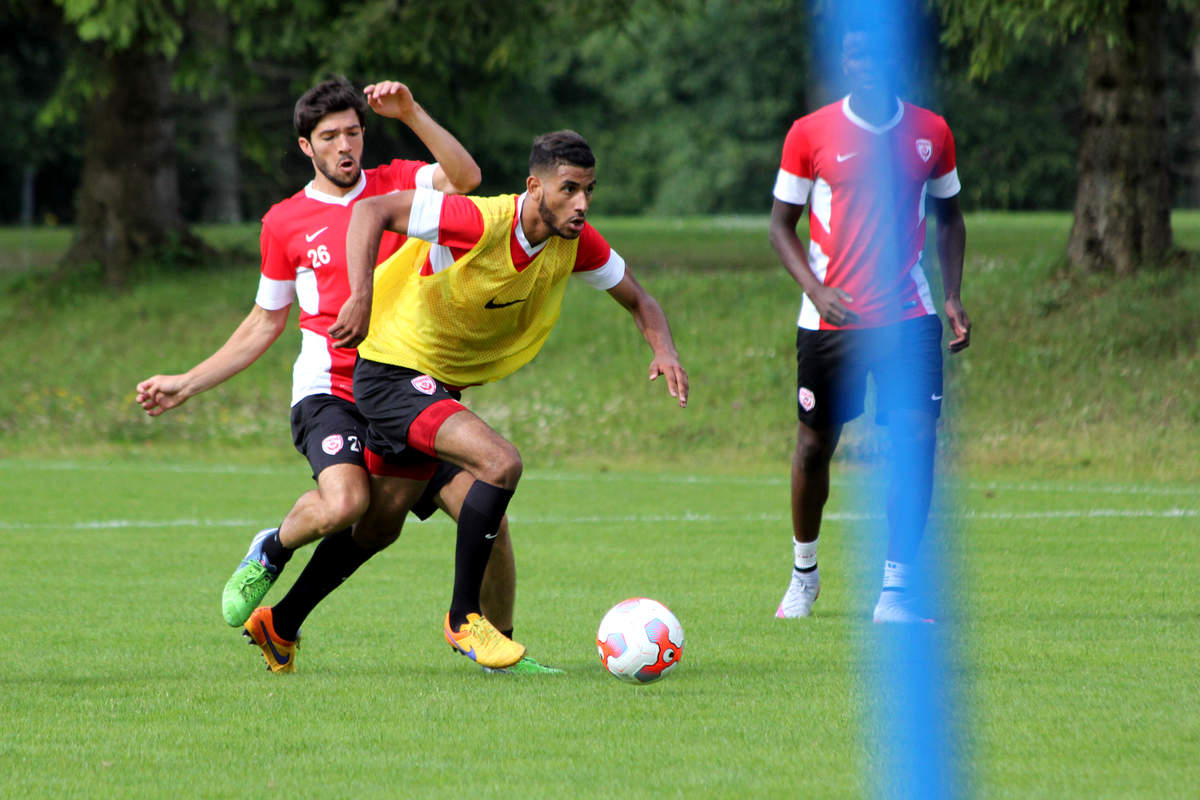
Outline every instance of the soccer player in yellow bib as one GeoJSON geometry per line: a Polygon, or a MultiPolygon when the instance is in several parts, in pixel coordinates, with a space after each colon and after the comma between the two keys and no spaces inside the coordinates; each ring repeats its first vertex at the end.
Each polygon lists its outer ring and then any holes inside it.
{"type": "Polygon", "coordinates": [[[479,590],[496,532],[522,473],[522,460],[516,448],[458,401],[465,387],[497,380],[525,365],[540,350],[558,318],[567,278],[574,274],[626,307],[653,352],[648,377],[662,376],[680,407],[687,406],[688,376],[679,361],[668,323],[659,303],[641,287],[621,258],[586,220],[595,186],[595,158],[585,139],[573,131],[558,131],[535,138],[524,194],[483,197],[447,195],[427,188],[362,199],[355,207],[347,234],[347,256],[351,294],[329,331],[337,346],[360,348],[354,376],[356,403],[368,421],[367,463],[371,476],[371,507],[355,528],[355,540],[377,549],[393,541],[439,459],[460,466],[474,477],[458,519],[454,585],[443,633],[452,647],[486,667],[501,668],[519,661],[526,649],[502,634],[480,612],[479,590]],[[386,230],[408,235],[409,241],[389,260],[373,270],[381,236],[386,230]]]}

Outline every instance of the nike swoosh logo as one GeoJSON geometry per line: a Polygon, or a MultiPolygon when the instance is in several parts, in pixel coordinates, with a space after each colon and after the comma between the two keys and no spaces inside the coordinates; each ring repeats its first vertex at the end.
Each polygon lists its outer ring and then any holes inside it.
{"type": "Polygon", "coordinates": [[[484,538],[490,540],[494,539],[498,536],[498,532],[490,534],[485,534],[484,538]]]}
{"type": "Polygon", "coordinates": [[[328,229],[328,225],[310,234],[305,235],[306,242],[310,243],[328,229]]]}
{"type": "Polygon", "coordinates": [[[291,656],[286,656],[280,653],[275,647],[272,639],[264,623],[260,621],[260,627],[263,635],[276,661],[281,665],[287,664],[291,656]]]}
{"type": "Polygon", "coordinates": [[[494,297],[486,303],[484,307],[487,309],[497,309],[506,307],[521,303],[529,298],[524,298],[509,302],[497,303],[495,297],[494,297]]]}
{"type": "Polygon", "coordinates": [[[931,401],[938,401],[942,399],[944,395],[938,394],[932,394],[931,397],[931,401]]]}
{"type": "Polygon", "coordinates": [[[839,164],[854,157],[858,154],[856,152],[845,154],[836,154],[836,159],[839,164]]]}

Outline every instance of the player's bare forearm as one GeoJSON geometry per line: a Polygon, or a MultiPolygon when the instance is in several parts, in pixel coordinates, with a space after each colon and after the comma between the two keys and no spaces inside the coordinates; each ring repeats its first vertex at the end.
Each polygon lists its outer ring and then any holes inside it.
{"type": "Polygon", "coordinates": [[[382,234],[386,229],[407,234],[408,218],[411,208],[413,191],[405,191],[363,199],[355,204],[348,227],[346,248],[347,272],[350,294],[328,331],[335,347],[341,349],[357,347],[367,336],[373,299],[373,278],[382,234]]]}
{"type": "Polygon", "coordinates": [[[481,181],[481,169],[470,154],[457,138],[429,116],[425,111],[421,108],[419,114],[409,125],[427,147],[438,164],[438,169],[435,173],[433,182],[434,188],[447,193],[465,194],[475,189],[481,181]]]}
{"type": "Polygon", "coordinates": [[[803,213],[804,207],[782,202],[776,198],[773,203],[769,224],[769,240],[786,270],[806,293],[820,283],[809,267],[803,250],[803,246],[796,232],[796,227],[803,213]]]}
{"type": "Polygon", "coordinates": [[[950,207],[938,214],[937,243],[940,267],[942,274],[945,299],[960,298],[965,254],[965,222],[963,216],[956,203],[952,205],[942,200],[950,207]]]}
{"type": "Polygon", "coordinates": [[[346,255],[349,286],[352,296],[359,295],[370,298],[373,286],[373,274],[378,255],[381,237],[385,230],[406,235],[414,192],[410,190],[362,199],[354,205],[347,231],[346,255]]]}
{"type": "Polygon", "coordinates": [[[434,188],[447,193],[465,193],[477,188],[481,179],[481,171],[473,158],[455,137],[434,120],[414,98],[406,85],[398,81],[389,80],[367,85],[363,90],[369,104],[376,113],[403,121],[421,139],[441,168],[434,178],[434,188]]]}
{"type": "Polygon", "coordinates": [[[666,316],[658,302],[640,286],[631,273],[627,271],[619,284],[608,291],[614,298],[630,312],[640,332],[652,350],[653,358],[649,368],[649,379],[653,381],[661,374],[666,380],[669,394],[677,399],[681,408],[687,405],[689,382],[687,374],[681,365],[666,316]]]}
{"type": "Polygon", "coordinates": [[[270,311],[256,305],[225,343],[209,357],[186,372],[178,375],[156,375],[139,383],[137,387],[137,401],[149,415],[156,416],[180,405],[188,399],[222,383],[254,363],[277,339],[286,325],[289,307],[270,311]]]}
{"type": "Polygon", "coordinates": [[[840,326],[857,322],[860,317],[848,306],[854,299],[841,288],[824,285],[809,266],[802,242],[796,232],[796,226],[805,208],[775,199],[773,204],[769,227],[769,239],[784,267],[813,303],[821,317],[832,324],[840,326]]]}
{"type": "Polygon", "coordinates": [[[937,248],[944,292],[946,316],[953,335],[947,347],[952,352],[958,352],[966,348],[970,342],[971,322],[962,304],[961,293],[965,252],[965,221],[955,198],[938,201],[937,248]]]}

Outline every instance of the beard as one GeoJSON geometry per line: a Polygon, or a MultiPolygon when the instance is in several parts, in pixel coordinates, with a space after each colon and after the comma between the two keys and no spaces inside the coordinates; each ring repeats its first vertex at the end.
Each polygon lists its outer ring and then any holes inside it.
{"type": "Polygon", "coordinates": [[[356,163],[353,171],[350,177],[342,177],[336,169],[336,161],[334,170],[328,169],[324,162],[314,159],[317,168],[321,173],[325,177],[336,186],[344,189],[351,188],[357,184],[361,176],[361,166],[356,163]]]}
{"type": "Polygon", "coordinates": [[[577,237],[580,233],[570,230],[565,230],[560,227],[560,223],[556,215],[546,205],[544,197],[539,202],[538,211],[543,223],[556,235],[565,239],[572,239],[577,237]]]}

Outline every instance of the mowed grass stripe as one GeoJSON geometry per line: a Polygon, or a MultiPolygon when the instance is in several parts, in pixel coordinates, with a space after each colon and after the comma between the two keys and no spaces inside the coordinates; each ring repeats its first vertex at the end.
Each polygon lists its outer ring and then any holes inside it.
{"type": "MultiPolygon", "coordinates": [[[[28,471],[143,472],[162,473],[302,477],[305,469],[298,460],[290,466],[260,466],[236,464],[171,463],[147,462],[140,459],[130,458],[117,461],[93,461],[0,459],[0,470],[28,471]]],[[[785,465],[781,465],[780,474],[727,475],[715,474],[690,474],[682,472],[581,472],[570,470],[549,471],[530,469],[523,473],[521,482],[610,483],[632,482],[667,484],[787,486],[790,480],[786,473],[785,465]]],[[[950,476],[942,478],[942,483],[963,491],[1070,494],[1099,493],[1153,496],[1158,495],[1200,496],[1200,485],[1174,485],[1159,483],[1115,483],[1104,481],[1093,483],[1042,481],[1013,481],[983,480],[950,476]]],[[[880,484],[867,473],[858,477],[831,476],[831,486],[836,488],[880,484]]],[[[863,468],[851,466],[850,471],[866,472],[863,468]]]]}

